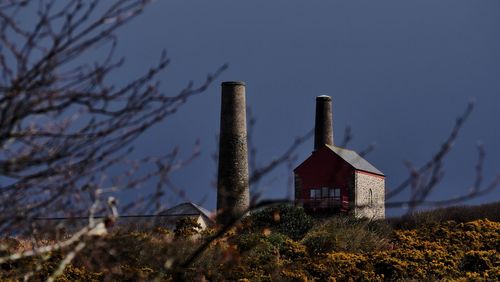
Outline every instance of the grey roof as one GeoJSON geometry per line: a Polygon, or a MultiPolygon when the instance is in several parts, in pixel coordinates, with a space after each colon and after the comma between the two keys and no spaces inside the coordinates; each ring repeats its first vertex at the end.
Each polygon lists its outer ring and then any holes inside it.
{"type": "Polygon", "coordinates": [[[175,206],[162,212],[160,212],[160,215],[184,216],[189,215],[197,215],[197,214],[205,216],[205,217],[210,219],[211,212],[204,208],[198,205],[191,202],[185,202],[187,203],[182,203],[175,206]]]}
{"type": "Polygon", "coordinates": [[[355,169],[364,171],[384,176],[384,175],[381,171],[376,168],[366,160],[354,151],[347,149],[339,147],[327,145],[326,146],[343,159],[354,167],[355,169]]]}

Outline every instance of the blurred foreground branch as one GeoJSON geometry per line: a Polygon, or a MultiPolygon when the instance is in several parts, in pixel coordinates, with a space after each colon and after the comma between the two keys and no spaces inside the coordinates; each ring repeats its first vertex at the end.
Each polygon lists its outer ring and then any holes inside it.
{"type": "Polygon", "coordinates": [[[484,148],[480,143],[478,146],[478,160],[475,169],[475,179],[469,193],[449,199],[437,201],[427,199],[433,190],[434,191],[443,178],[444,174],[443,167],[443,162],[445,158],[450,152],[464,124],[474,109],[474,103],[470,102],[462,114],[456,120],[451,132],[439,149],[423,166],[416,168],[407,161],[407,166],[410,172],[410,176],[399,185],[386,193],[386,207],[408,207],[408,214],[412,213],[418,206],[426,205],[435,206],[440,206],[459,203],[488,193],[494,190],[500,182],[500,173],[485,187],[483,187],[483,164],[485,156],[485,152],[484,148]],[[388,201],[408,189],[410,189],[410,197],[408,201],[388,201]]]}
{"type": "MultiPolygon", "coordinates": [[[[61,212],[67,215],[85,213],[92,202],[95,191],[104,185],[109,171],[123,166],[133,149],[132,143],[148,129],[176,113],[189,98],[203,92],[226,67],[222,66],[197,86],[191,81],[177,94],[171,95],[163,93],[157,80],[158,74],[168,66],[170,60],[164,51],[155,65],[142,75],[121,84],[112,82],[112,75],[124,66],[124,58],[115,59],[117,42],[116,31],[141,13],[150,1],[140,0],[110,1],[112,2],[74,0],[62,2],[53,1],[8,1],[0,5],[0,129],[0,232],[20,231],[29,227],[31,218],[61,212]],[[34,19],[32,25],[19,20],[30,17],[34,19]]],[[[152,162],[157,167],[144,175],[133,173],[126,174],[114,189],[134,188],[154,177],[162,178],[155,195],[161,195],[169,173],[183,162],[176,161],[177,149],[164,156],[143,159],[141,163],[152,162]]]]}

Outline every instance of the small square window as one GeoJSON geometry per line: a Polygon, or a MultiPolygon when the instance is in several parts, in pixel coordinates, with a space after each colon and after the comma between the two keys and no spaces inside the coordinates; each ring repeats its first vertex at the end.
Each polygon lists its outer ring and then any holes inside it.
{"type": "Polygon", "coordinates": [[[329,192],[329,196],[330,198],[334,197],[334,190],[336,189],[330,188],[329,192]]]}
{"type": "Polygon", "coordinates": [[[323,198],[327,198],[329,195],[328,196],[329,188],[327,187],[322,187],[322,191],[321,189],[322,196],[323,198]]]}
{"type": "Polygon", "coordinates": [[[341,192],[340,188],[336,188],[334,191],[334,197],[339,198],[340,196],[340,192],[341,192]]]}
{"type": "Polygon", "coordinates": [[[340,198],[341,189],[339,188],[330,188],[329,195],[330,198],[340,198]]]}
{"type": "Polygon", "coordinates": [[[311,189],[310,192],[310,198],[312,199],[321,198],[321,189],[311,189]]]}

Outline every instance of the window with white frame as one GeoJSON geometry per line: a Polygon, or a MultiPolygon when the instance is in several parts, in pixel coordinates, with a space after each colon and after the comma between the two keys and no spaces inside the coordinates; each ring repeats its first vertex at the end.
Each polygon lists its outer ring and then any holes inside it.
{"type": "Polygon", "coordinates": [[[311,189],[310,192],[310,198],[313,199],[320,199],[321,197],[321,189],[311,189]]]}
{"type": "Polygon", "coordinates": [[[329,196],[329,188],[327,187],[323,187],[321,188],[322,194],[322,198],[328,198],[329,196]]]}
{"type": "Polygon", "coordinates": [[[312,188],[310,191],[310,198],[313,199],[340,199],[341,193],[341,189],[339,188],[322,187],[320,188],[312,188]]]}

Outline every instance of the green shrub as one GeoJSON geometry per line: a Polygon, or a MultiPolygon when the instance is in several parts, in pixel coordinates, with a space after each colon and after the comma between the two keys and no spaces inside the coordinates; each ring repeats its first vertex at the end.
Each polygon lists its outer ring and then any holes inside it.
{"type": "Polygon", "coordinates": [[[290,239],[286,239],[280,247],[279,250],[280,254],[283,258],[291,260],[292,262],[305,259],[307,258],[307,252],[305,246],[297,242],[290,239]]]}
{"type": "Polygon", "coordinates": [[[242,234],[233,238],[232,237],[231,243],[232,243],[237,246],[238,250],[243,253],[251,250],[257,246],[265,241],[266,241],[266,239],[264,235],[256,233],[251,233],[247,234],[242,234]]]}
{"type": "Polygon", "coordinates": [[[282,249],[287,239],[289,239],[290,238],[285,235],[280,233],[271,233],[267,235],[265,235],[266,240],[272,245],[279,250],[282,249]]]}
{"type": "Polygon", "coordinates": [[[303,208],[290,205],[281,205],[279,206],[266,208],[262,210],[253,213],[248,219],[248,223],[251,227],[251,232],[257,232],[268,228],[275,232],[281,233],[289,237],[294,240],[299,240],[311,229],[314,224],[313,218],[306,214],[303,208]]]}
{"type": "Polygon", "coordinates": [[[460,269],[465,272],[471,272],[482,273],[492,268],[494,262],[500,264],[499,259],[500,261],[500,256],[497,251],[493,250],[488,251],[469,251],[465,253],[461,261],[460,265],[460,269]]]}
{"type": "MultiPolygon", "coordinates": [[[[231,239],[231,244],[234,244],[237,248],[239,256],[236,261],[232,261],[226,262],[233,267],[230,269],[231,275],[237,274],[237,278],[233,276],[225,279],[229,280],[235,280],[243,278],[249,279],[252,281],[273,281],[272,277],[278,275],[280,267],[279,264],[279,252],[277,247],[275,247],[265,235],[258,233],[250,233],[236,236],[231,239]]],[[[275,237],[270,240],[275,240],[275,244],[282,239],[281,238],[275,237]]]]}

